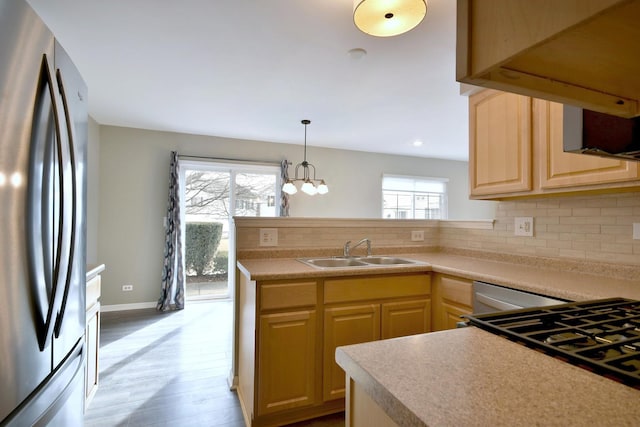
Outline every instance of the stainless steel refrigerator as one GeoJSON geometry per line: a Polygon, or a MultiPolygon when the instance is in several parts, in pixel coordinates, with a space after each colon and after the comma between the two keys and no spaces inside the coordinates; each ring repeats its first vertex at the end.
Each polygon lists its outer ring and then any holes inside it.
{"type": "Polygon", "coordinates": [[[87,87],[70,59],[41,20],[24,0],[0,0],[0,426],[79,426],[83,424],[84,370],[86,207],[86,143],[88,134],[87,87]]]}

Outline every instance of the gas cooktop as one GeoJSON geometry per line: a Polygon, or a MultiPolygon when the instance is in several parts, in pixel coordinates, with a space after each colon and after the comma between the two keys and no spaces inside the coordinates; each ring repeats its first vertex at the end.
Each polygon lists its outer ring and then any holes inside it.
{"type": "Polygon", "coordinates": [[[471,324],[514,341],[625,384],[640,389],[640,301],[617,298],[579,302],[537,308],[531,308],[493,313],[463,316],[471,324]]]}

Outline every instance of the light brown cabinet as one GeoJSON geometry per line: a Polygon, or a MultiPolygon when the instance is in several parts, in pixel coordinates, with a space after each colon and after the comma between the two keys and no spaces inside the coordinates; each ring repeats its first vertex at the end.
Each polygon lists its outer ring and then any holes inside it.
{"type": "Polygon", "coordinates": [[[326,308],[324,312],[324,344],[323,367],[323,399],[327,401],[345,397],[345,374],[335,361],[335,349],[339,346],[368,342],[380,339],[380,304],[366,304],[353,306],[326,308]]]}
{"type": "Polygon", "coordinates": [[[638,163],[564,152],[562,145],[562,104],[494,90],[484,90],[469,97],[469,142],[470,198],[475,199],[505,199],[559,193],[615,190],[640,186],[638,163]]]}
{"type": "Polygon", "coordinates": [[[391,302],[381,304],[381,339],[386,339],[417,334],[431,331],[431,299],[416,299],[418,300],[391,302]]]}
{"type": "Polygon", "coordinates": [[[469,164],[470,190],[472,196],[479,196],[506,193],[523,192],[532,190],[531,164],[532,136],[531,98],[510,93],[487,90],[471,96],[469,100],[469,111],[470,129],[469,140],[470,160],[469,164]]]}
{"type": "Polygon", "coordinates": [[[275,425],[283,421],[292,422],[302,418],[318,404],[321,382],[320,326],[318,320],[318,283],[314,280],[296,280],[253,282],[247,280],[246,276],[241,274],[239,334],[239,376],[238,393],[245,413],[247,424],[252,426],[275,425]]]}
{"type": "Polygon", "coordinates": [[[327,401],[345,398],[345,374],[335,361],[335,349],[339,346],[428,332],[431,330],[430,276],[426,274],[405,274],[401,275],[377,276],[325,280],[324,285],[324,344],[323,367],[323,399],[327,401]]]}
{"type": "Polygon", "coordinates": [[[478,86],[497,89],[557,102],[582,106],[594,110],[625,117],[640,116],[640,85],[637,77],[640,73],[640,62],[637,55],[637,42],[640,38],[640,0],[595,0],[538,2],[529,0],[457,0],[457,80],[478,86]]]}
{"type": "Polygon", "coordinates": [[[540,189],[569,188],[579,186],[632,181],[638,180],[638,163],[626,161],[572,153],[564,153],[563,148],[563,104],[534,99],[535,111],[536,115],[534,119],[537,126],[535,145],[538,151],[535,156],[539,161],[540,189]]]}
{"type": "Polygon", "coordinates": [[[292,312],[260,315],[258,346],[258,373],[257,378],[258,390],[258,416],[288,409],[312,405],[316,400],[315,383],[317,351],[316,340],[316,310],[304,310],[292,312]]]}
{"type": "Polygon", "coordinates": [[[437,273],[433,275],[433,329],[437,331],[456,328],[458,322],[462,320],[460,316],[472,313],[472,280],[464,278],[437,273]]]}
{"type": "Polygon", "coordinates": [[[238,375],[238,392],[247,426],[264,426],[281,425],[344,410],[345,373],[335,362],[335,349],[339,346],[431,331],[431,284],[429,272],[406,274],[388,274],[307,280],[250,281],[245,274],[239,274],[238,375]]]}

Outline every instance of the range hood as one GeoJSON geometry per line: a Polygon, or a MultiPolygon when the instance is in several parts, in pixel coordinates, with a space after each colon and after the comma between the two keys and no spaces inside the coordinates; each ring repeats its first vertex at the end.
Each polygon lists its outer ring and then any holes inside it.
{"type": "Polygon", "coordinates": [[[640,161],[640,117],[629,119],[597,112],[568,105],[564,105],[563,114],[563,148],[565,152],[580,153],[625,160],[640,161]]]}
{"type": "Polygon", "coordinates": [[[457,0],[456,81],[585,108],[627,118],[640,117],[640,66],[638,42],[640,38],[640,0],[590,0],[568,1],[494,0],[457,0]]]}

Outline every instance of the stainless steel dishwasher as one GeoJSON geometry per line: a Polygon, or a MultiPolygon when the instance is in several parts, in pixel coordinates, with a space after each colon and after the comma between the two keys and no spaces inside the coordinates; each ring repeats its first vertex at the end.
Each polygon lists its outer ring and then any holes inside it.
{"type": "Polygon", "coordinates": [[[568,302],[567,300],[552,298],[528,292],[517,290],[479,281],[473,281],[473,310],[474,314],[490,313],[502,311],[553,305],[562,304],[568,302]]]}

